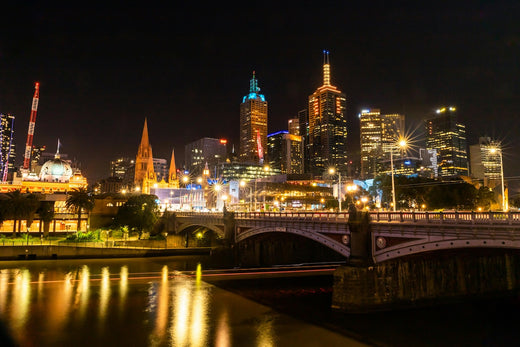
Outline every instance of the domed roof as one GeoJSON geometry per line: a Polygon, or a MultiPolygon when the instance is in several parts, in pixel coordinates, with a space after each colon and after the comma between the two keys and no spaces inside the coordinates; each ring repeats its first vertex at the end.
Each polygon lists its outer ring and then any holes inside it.
{"type": "Polygon", "coordinates": [[[67,161],[63,160],[57,154],[55,158],[44,163],[41,169],[39,176],[41,181],[56,182],[69,182],[70,179],[73,173],[70,165],[67,161]]]}

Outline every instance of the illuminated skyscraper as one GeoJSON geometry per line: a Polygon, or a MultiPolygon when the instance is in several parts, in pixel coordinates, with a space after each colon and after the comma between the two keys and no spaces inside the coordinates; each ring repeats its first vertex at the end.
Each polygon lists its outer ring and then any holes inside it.
{"type": "Polygon", "coordinates": [[[361,158],[361,178],[372,178],[387,169],[383,167],[383,162],[390,159],[390,151],[392,151],[395,159],[400,153],[396,144],[399,138],[404,135],[404,115],[396,114],[381,115],[380,109],[362,110],[359,116],[360,120],[360,136],[361,158]]]}
{"type": "Polygon", "coordinates": [[[450,177],[462,175],[468,175],[468,163],[467,148],[466,129],[464,125],[457,121],[456,107],[442,107],[436,111],[436,116],[425,120],[426,131],[426,150],[436,149],[437,153],[438,176],[446,177],[450,177]]]}
{"type": "Polygon", "coordinates": [[[260,94],[260,89],[258,86],[258,82],[255,76],[255,71],[250,82],[249,94],[243,97],[242,103],[240,105],[240,135],[239,158],[239,162],[259,163],[263,163],[264,157],[264,152],[267,147],[267,132],[268,110],[268,104],[264,95],[260,94]]]}
{"type": "Polygon", "coordinates": [[[347,131],[346,108],[346,97],[341,91],[331,84],[330,77],[329,51],[324,51],[323,80],[323,85],[316,90],[309,98],[308,108],[309,122],[310,169],[311,173],[322,176],[329,168],[333,166],[340,172],[345,172],[347,165],[347,131]]]}
{"type": "Polygon", "coordinates": [[[14,171],[15,150],[14,135],[14,121],[15,117],[10,114],[0,114],[0,181],[5,182],[8,180],[8,175],[14,171]]]}

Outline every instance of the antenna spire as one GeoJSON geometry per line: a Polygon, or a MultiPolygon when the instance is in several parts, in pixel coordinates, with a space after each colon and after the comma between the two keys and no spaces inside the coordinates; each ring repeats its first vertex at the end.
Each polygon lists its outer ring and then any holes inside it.
{"type": "Polygon", "coordinates": [[[326,86],[330,86],[330,70],[329,55],[329,51],[327,50],[323,50],[324,57],[323,70],[323,85],[326,86]]]}

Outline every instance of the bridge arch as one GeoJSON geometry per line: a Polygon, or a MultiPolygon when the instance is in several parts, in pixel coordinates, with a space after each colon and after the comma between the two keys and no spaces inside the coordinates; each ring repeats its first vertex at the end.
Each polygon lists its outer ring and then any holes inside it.
{"type": "Polygon", "coordinates": [[[183,223],[179,225],[178,225],[176,229],[176,233],[179,234],[185,230],[191,227],[203,227],[207,229],[208,229],[216,234],[221,237],[225,237],[224,232],[221,227],[218,226],[213,224],[197,223],[183,223]]]}
{"type": "Polygon", "coordinates": [[[335,251],[343,256],[347,258],[350,256],[350,247],[340,242],[334,240],[324,235],[309,230],[292,228],[293,227],[276,227],[268,226],[266,227],[260,227],[252,228],[242,232],[238,233],[236,237],[236,242],[240,242],[256,235],[264,234],[269,233],[287,233],[301,236],[310,239],[319,243],[335,251]]]}

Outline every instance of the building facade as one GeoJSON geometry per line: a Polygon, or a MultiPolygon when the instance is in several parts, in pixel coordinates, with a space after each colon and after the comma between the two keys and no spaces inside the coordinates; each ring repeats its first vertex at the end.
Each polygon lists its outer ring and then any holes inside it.
{"type": "Polygon", "coordinates": [[[287,131],[280,131],[275,133],[268,135],[268,151],[269,167],[277,169],[283,174],[303,174],[303,144],[301,136],[291,134],[287,131]]]}
{"type": "Polygon", "coordinates": [[[316,90],[309,98],[308,103],[309,131],[309,147],[310,171],[316,175],[323,175],[329,168],[333,166],[340,172],[346,172],[348,160],[347,153],[347,129],[346,106],[346,96],[341,91],[331,84],[331,77],[328,51],[324,51],[323,78],[323,85],[316,90]]]}
{"type": "Polygon", "coordinates": [[[228,140],[204,137],[185,146],[185,168],[193,175],[201,175],[206,165],[212,171],[222,163],[226,161],[227,155],[227,141],[228,140]]]}
{"type": "Polygon", "coordinates": [[[268,104],[264,95],[259,93],[260,89],[254,71],[250,84],[249,93],[244,97],[240,106],[240,128],[239,151],[239,161],[246,163],[258,163],[262,164],[264,159],[264,151],[267,147],[268,104]]]}
{"type": "Polygon", "coordinates": [[[135,164],[135,160],[133,159],[128,158],[124,157],[120,157],[110,162],[110,177],[115,177],[124,180],[130,167],[134,166],[135,164]]]}
{"type": "Polygon", "coordinates": [[[444,177],[467,176],[469,171],[468,166],[466,127],[457,120],[457,111],[455,107],[443,107],[437,110],[434,116],[425,120],[426,134],[426,150],[436,149],[437,154],[438,175],[444,177]]]}
{"type": "Polygon", "coordinates": [[[374,109],[370,110],[362,110],[359,116],[360,122],[360,138],[361,160],[361,175],[362,179],[373,178],[387,169],[384,167],[383,162],[390,159],[390,152],[396,158],[402,154],[397,145],[397,141],[404,136],[405,123],[405,119],[404,115],[396,114],[381,114],[380,109],[374,109]]]}
{"type": "Polygon", "coordinates": [[[501,179],[501,156],[500,158],[501,145],[498,141],[494,141],[489,137],[480,137],[478,144],[472,145],[469,147],[470,151],[470,171],[471,177],[485,181],[484,183],[486,186],[489,180],[497,181],[501,179]]]}

